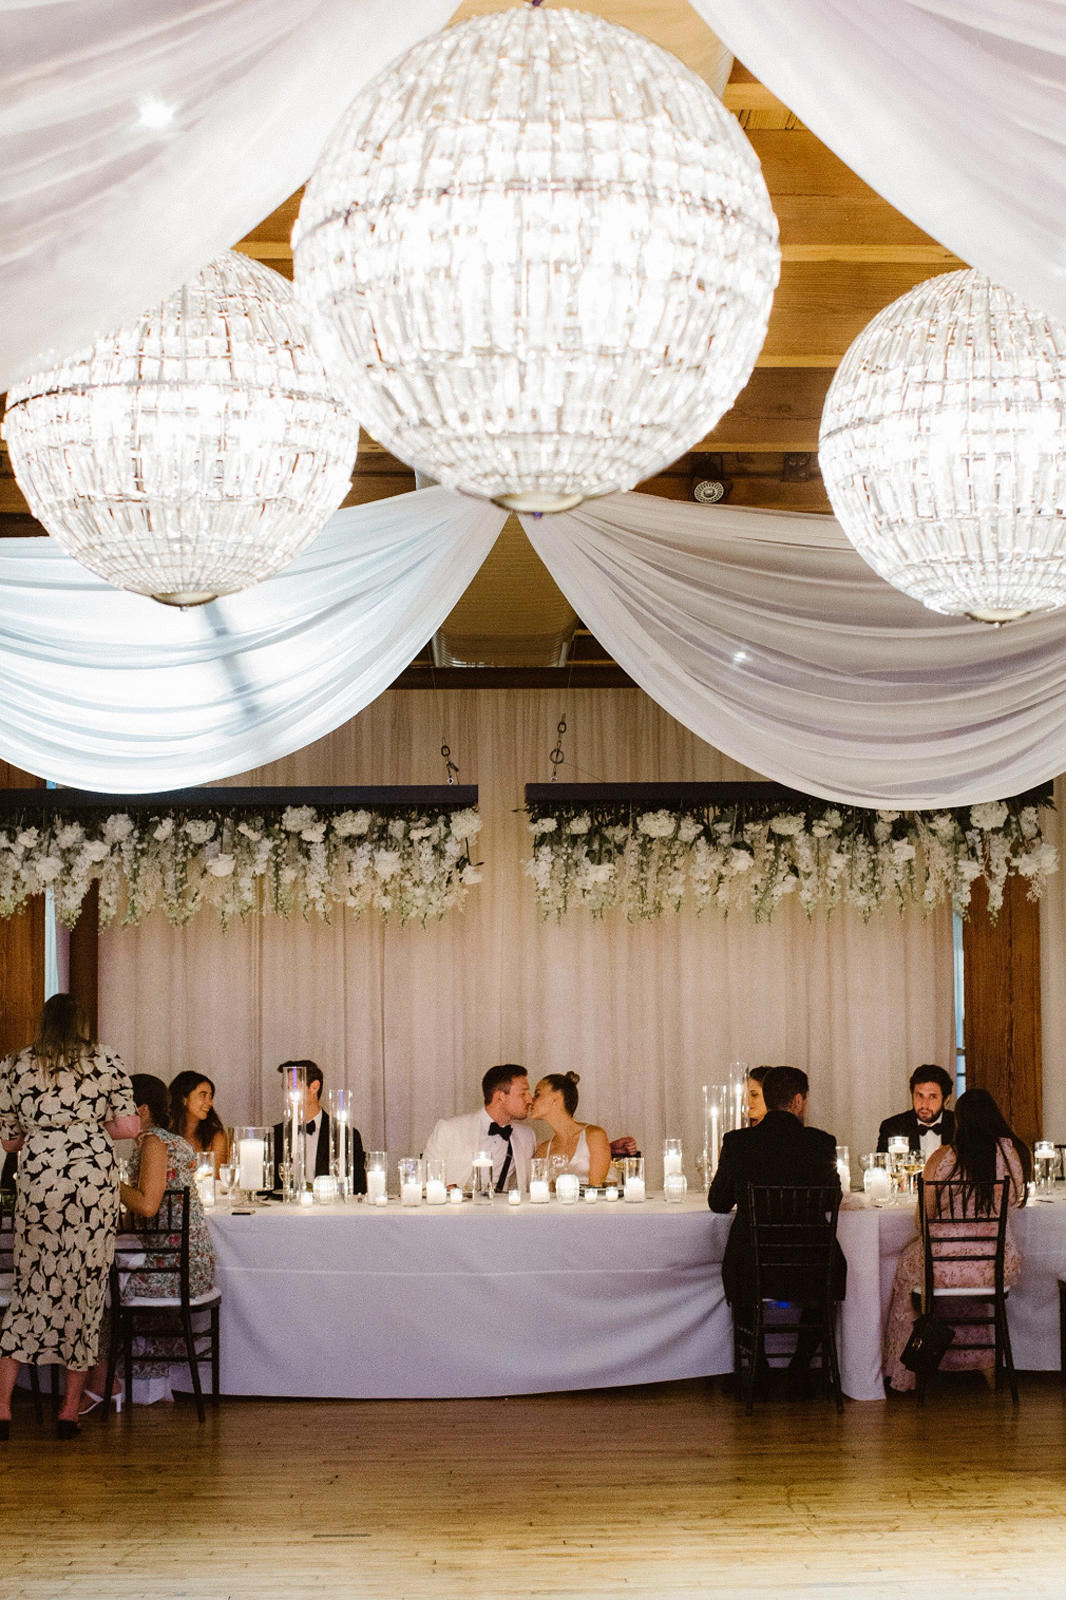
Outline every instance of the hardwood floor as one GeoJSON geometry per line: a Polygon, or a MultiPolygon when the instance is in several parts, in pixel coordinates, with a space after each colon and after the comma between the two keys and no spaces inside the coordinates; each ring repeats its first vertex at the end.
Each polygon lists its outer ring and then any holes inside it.
{"type": "Polygon", "coordinates": [[[862,1596],[864,1600],[1063,1596],[1066,1591],[1066,1409],[1056,1376],[1025,1378],[1019,1414],[969,1374],[945,1380],[920,1414],[912,1402],[849,1404],[842,1419],[823,1402],[765,1404],[750,1420],[715,1383],[493,1401],[332,1403],[226,1400],[201,1429],[186,1404],[138,1410],[104,1425],[92,1418],[76,1445],[60,1445],[21,1407],[0,1457],[0,1595],[5,1600],[316,1600],[484,1600],[739,1597],[862,1596]]]}

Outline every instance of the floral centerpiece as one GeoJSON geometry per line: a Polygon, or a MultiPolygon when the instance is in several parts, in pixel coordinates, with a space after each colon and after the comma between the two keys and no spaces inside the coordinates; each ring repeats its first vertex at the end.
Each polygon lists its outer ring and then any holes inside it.
{"type": "Polygon", "coordinates": [[[125,924],[137,923],[157,905],[172,923],[186,922],[205,905],[213,906],[223,924],[257,910],[328,918],[333,907],[342,906],[357,916],[368,910],[423,924],[459,907],[480,875],[470,856],[470,842],[481,829],[481,817],[471,808],[332,810],[298,805],[261,812],[224,806],[221,790],[219,811],[116,812],[106,817],[56,815],[33,825],[0,823],[0,916],[11,916],[32,896],[51,889],[60,923],[72,928],[91,884],[98,883],[101,926],[119,916],[125,924]]]}
{"type": "Polygon", "coordinates": [[[557,917],[578,906],[599,916],[618,908],[630,919],[652,918],[685,905],[747,911],[758,921],[769,920],[783,899],[795,897],[809,916],[844,905],[856,907],[865,919],[880,908],[918,903],[928,911],[948,900],[959,913],[967,912],[974,882],[982,878],[988,886],[988,911],[994,919],[1002,905],[1005,881],[1012,872],[1026,879],[1030,898],[1041,895],[1048,875],[1058,869],[1058,851],[1043,839],[1037,807],[1018,801],[999,801],[934,812],[910,812],[839,806],[795,794],[787,801],[747,801],[721,808],[682,806],[651,810],[615,802],[600,809],[534,804],[527,806],[534,850],[525,867],[544,915],[557,917]]]}

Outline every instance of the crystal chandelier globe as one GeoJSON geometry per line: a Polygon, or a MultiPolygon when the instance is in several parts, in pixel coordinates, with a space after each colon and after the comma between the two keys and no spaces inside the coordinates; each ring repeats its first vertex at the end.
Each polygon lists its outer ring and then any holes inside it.
{"type": "Polygon", "coordinates": [[[834,511],[849,539],[878,575],[933,610],[997,624],[1066,604],[1066,326],[1027,306],[974,270],[943,275],[917,286],[877,315],[850,346],[829,388],[821,424],[820,467],[834,511]]]}
{"type": "Polygon", "coordinates": [[[226,252],[182,288],[111,336],[10,389],[4,427],[13,469],[31,510],[67,553],[112,584],[173,605],[197,605],[256,583],[283,567],[315,536],[348,491],[358,443],[358,426],[329,383],[289,284],[274,271],[234,252],[226,252]]]}
{"type": "Polygon", "coordinates": [[[556,511],[632,485],[673,461],[709,432],[746,382],[763,341],[779,267],[777,227],[758,161],[737,123],[703,81],[657,45],[590,14],[525,7],[463,22],[417,45],[360,93],[337,128],[307,189],[294,234],[295,282],[329,371],[368,431],[399,458],[447,487],[494,500],[512,511],[556,511]]]}

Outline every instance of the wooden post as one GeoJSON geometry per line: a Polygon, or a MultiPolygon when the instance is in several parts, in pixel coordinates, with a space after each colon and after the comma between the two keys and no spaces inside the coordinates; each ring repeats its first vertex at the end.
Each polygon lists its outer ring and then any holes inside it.
{"type": "MultiPolygon", "coordinates": [[[[34,1038],[44,997],[45,902],[43,896],[34,896],[22,911],[10,918],[0,919],[0,1056],[21,1049],[34,1038]]],[[[2,787],[36,789],[46,787],[43,780],[0,761],[0,783],[2,787]]]]}
{"type": "Polygon", "coordinates": [[[99,884],[93,881],[84,898],[78,920],[71,931],[69,945],[69,992],[80,1004],[88,1019],[92,1037],[98,1037],[99,884]]]}
{"type": "Polygon", "coordinates": [[[1027,881],[1012,874],[1006,881],[1003,907],[994,926],[987,916],[987,888],[982,880],[974,884],[970,914],[963,928],[966,1081],[969,1088],[983,1087],[992,1093],[1015,1132],[1030,1144],[1043,1136],[1039,903],[1027,899],[1027,881]]]}

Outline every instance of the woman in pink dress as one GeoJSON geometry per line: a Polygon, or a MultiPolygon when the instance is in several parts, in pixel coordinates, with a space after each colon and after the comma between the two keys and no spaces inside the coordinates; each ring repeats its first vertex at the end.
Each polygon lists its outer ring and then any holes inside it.
{"type": "MultiPolygon", "coordinates": [[[[1010,1128],[990,1092],[976,1088],[963,1094],[957,1102],[954,1144],[942,1146],[929,1157],[922,1176],[928,1181],[958,1181],[964,1186],[964,1215],[986,1214],[992,1202],[992,1182],[1009,1176],[1008,1205],[1012,1210],[1024,1204],[1031,1162],[1029,1149],[1010,1128]]],[[[914,1239],[903,1251],[898,1261],[884,1343],[884,1372],[892,1391],[900,1392],[914,1389],[916,1376],[899,1361],[913,1328],[912,1290],[923,1282],[924,1269],[921,1238],[914,1239]]],[[[986,1260],[970,1266],[962,1260],[937,1265],[935,1280],[936,1287],[992,1287],[991,1265],[986,1260]]],[[[990,1371],[995,1367],[992,1329],[987,1329],[988,1349],[948,1351],[941,1364],[947,1370],[974,1368],[990,1371]]],[[[1008,1216],[1005,1253],[1005,1280],[1008,1286],[1017,1280],[1021,1263],[1008,1216]]],[[[978,1253],[988,1248],[978,1243],[959,1246],[959,1253],[978,1253]]],[[[963,1337],[974,1340],[985,1335],[982,1329],[968,1329],[963,1337]]],[[[972,1231],[972,1224],[960,1221],[959,1232],[972,1231]]],[[[946,1235],[951,1224],[945,1224],[939,1234],[946,1235]]]]}

